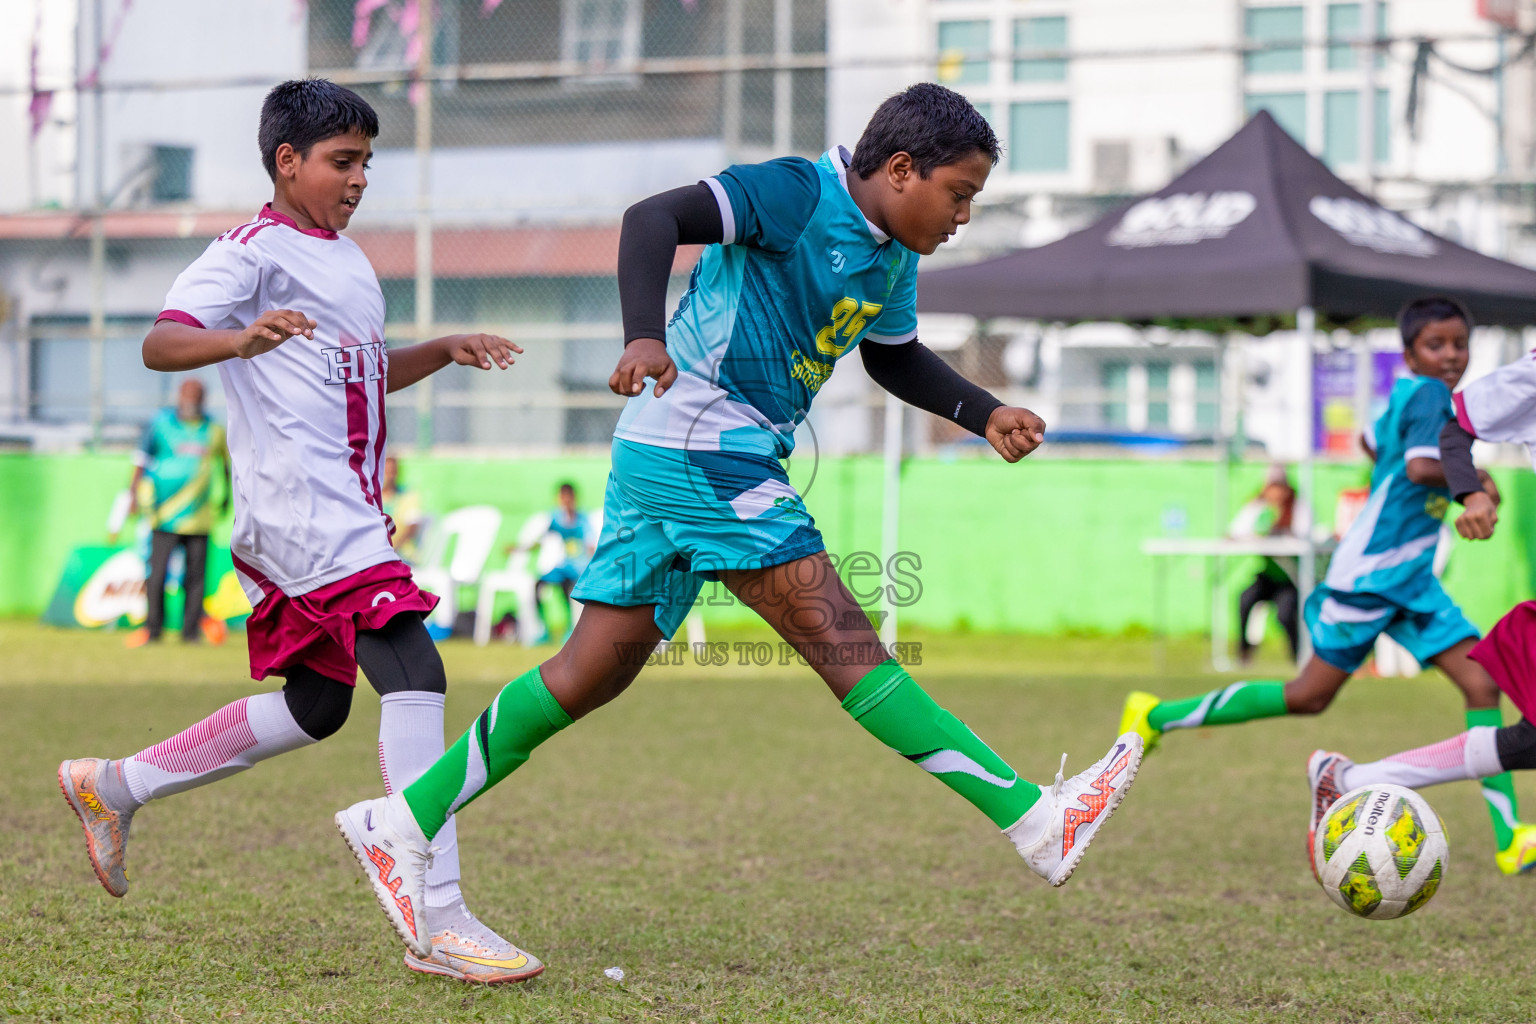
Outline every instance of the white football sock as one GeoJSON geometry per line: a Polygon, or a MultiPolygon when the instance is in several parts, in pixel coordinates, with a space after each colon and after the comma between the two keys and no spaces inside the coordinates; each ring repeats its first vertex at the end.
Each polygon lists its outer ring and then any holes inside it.
{"type": "Polygon", "coordinates": [[[297,725],[280,690],[237,700],[180,733],[122,761],[123,778],[135,800],[141,803],[195,788],[250,768],[258,761],[317,742],[297,725]]]}
{"type": "Polygon", "coordinates": [[[1438,743],[1395,754],[1376,762],[1352,765],[1343,772],[1340,781],[1343,791],[1374,784],[1394,784],[1414,789],[1454,781],[1479,779],[1502,772],[1496,748],[1496,729],[1491,726],[1479,726],[1438,743]]]}
{"type": "MultiPolygon", "coordinates": [[[[445,695],[427,691],[405,691],[386,694],[381,698],[379,749],[380,768],[387,795],[414,783],[446,750],[443,727],[445,695]]],[[[460,887],[460,869],[455,820],[451,816],[432,841],[433,859],[427,872],[425,897],[428,907],[445,907],[463,899],[460,887]]]]}

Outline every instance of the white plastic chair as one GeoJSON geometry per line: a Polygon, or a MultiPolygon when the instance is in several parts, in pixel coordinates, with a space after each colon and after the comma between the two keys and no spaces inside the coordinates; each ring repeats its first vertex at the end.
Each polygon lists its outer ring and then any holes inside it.
{"type": "MultiPolygon", "coordinates": [[[[493,626],[492,619],[496,599],[500,594],[509,593],[515,597],[518,611],[518,642],[529,647],[537,641],[542,631],[542,624],[537,608],[537,582],[544,575],[560,565],[566,557],[563,545],[557,536],[550,533],[551,513],[541,512],[529,517],[523,524],[504,568],[484,575],[480,584],[476,608],[474,636],[476,645],[483,646],[489,643],[493,626]]],[[[579,602],[572,601],[572,626],[579,613],[579,602]]]]}
{"type": "Polygon", "coordinates": [[[457,617],[459,587],[478,585],[501,525],[502,513],[492,506],[470,506],[453,511],[434,522],[423,543],[418,567],[413,568],[413,576],[422,587],[439,595],[441,600],[431,620],[440,627],[452,629],[457,617]]]}

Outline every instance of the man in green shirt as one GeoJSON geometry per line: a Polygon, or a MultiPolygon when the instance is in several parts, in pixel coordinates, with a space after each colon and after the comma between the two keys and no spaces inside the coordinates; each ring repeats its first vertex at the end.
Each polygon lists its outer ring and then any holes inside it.
{"type": "Polygon", "coordinates": [[[167,569],[172,552],[180,544],[185,553],[182,635],[184,642],[197,642],[202,623],[208,543],[215,513],[211,500],[214,464],[217,460],[224,477],[224,502],[220,512],[227,511],[230,493],[225,430],[208,417],[204,408],[205,388],[199,380],[188,378],[181,383],[176,407],[163,409],[149,425],[135,457],[136,466],[130,488],[133,502],[130,513],[140,504],[140,488],[144,488],[152,530],[151,552],[147,582],[147,617],[145,627],[128,637],[129,647],[159,640],[164,624],[164,597],[167,569]]]}

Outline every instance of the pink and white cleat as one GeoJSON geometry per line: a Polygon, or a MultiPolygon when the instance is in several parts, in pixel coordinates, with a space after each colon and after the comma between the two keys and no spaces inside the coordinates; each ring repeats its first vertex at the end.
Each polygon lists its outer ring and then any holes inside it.
{"type": "Polygon", "coordinates": [[[1337,801],[1344,791],[1342,787],[1342,774],[1355,763],[1342,754],[1318,749],[1313,752],[1309,759],[1307,768],[1308,780],[1312,797],[1307,842],[1308,862],[1315,879],[1319,877],[1315,861],[1314,842],[1316,829],[1331,806],[1337,801]]]}

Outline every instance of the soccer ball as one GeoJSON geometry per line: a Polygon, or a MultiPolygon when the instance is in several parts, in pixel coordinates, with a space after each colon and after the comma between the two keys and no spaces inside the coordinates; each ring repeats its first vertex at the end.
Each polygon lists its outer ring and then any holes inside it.
{"type": "Polygon", "coordinates": [[[1332,901],[1352,914],[1376,921],[1400,917],[1419,909],[1432,898],[1442,880],[1448,859],[1448,847],[1442,822],[1426,801],[1414,791],[1395,785],[1373,785],[1350,790],[1331,805],[1316,829],[1313,851],[1319,882],[1332,901]]]}

